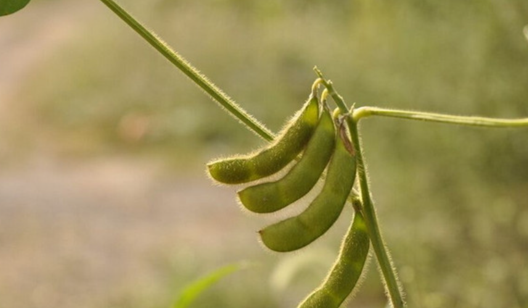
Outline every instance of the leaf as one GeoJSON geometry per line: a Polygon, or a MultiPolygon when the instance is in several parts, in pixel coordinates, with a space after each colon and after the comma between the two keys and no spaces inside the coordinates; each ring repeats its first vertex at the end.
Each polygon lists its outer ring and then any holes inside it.
{"type": "Polygon", "coordinates": [[[206,275],[191,283],[184,287],[179,296],[179,297],[173,306],[173,308],[186,308],[202,293],[208,289],[218,281],[223,278],[237,271],[246,268],[245,264],[231,264],[222,267],[206,275]]]}
{"type": "Polygon", "coordinates": [[[20,10],[26,6],[30,1],[31,0],[0,0],[0,16],[3,16],[11,14],[16,12],[20,10]]]}

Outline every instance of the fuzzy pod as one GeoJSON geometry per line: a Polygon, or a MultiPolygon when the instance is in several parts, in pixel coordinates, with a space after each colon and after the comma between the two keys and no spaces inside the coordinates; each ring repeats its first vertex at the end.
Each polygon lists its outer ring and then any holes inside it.
{"type": "Polygon", "coordinates": [[[270,145],[262,149],[243,156],[236,156],[228,158],[215,160],[207,164],[209,175],[215,180],[224,184],[237,184],[251,182],[271,175],[281,170],[287,165],[305,148],[313,133],[317,125],[319,116],[319,102],[317,96],[311,94],[307,101],[303,106],[284,127],[281,132],[270,145]]]}
{"type": "Polygon", "coordinates": [[[249,210],[256,213],[270,213],[281,209],[301,198],[309,192],[315,185],[323,172],[331,157],[334,148],[335,140],[335,130],[332,118],[328,110],[325,109],[321,117],[313,135],[308,144],[301,158],[284,177],[276,181],[263,183],[248,187],[238,192],[239,199],[243,206],[249,210]]]}
{"type": "Polygon", "coordinates": [[[342,211],[348,196],[354,184],[356,173],[356,164],[355,153],[346,146],[350,143],[346,135],[338,133],[334,151],[327,170],[324,186],[319,194],[301,214],[284,220],[269,226],[259,232],[263,243],[270,249],[279,252],[287,252],[299,249],[309,244],[321,236],[335,223],[342,211]]]}
{"type": "Polygon", "coordinates": [[[366,225],[361,212],[356,211],[353,221],[344,240],[337,260],[323,284],[308,296],[297,308],[338,308],[352,292],[360,278],[367,260],[370,243],[366,225]]]}

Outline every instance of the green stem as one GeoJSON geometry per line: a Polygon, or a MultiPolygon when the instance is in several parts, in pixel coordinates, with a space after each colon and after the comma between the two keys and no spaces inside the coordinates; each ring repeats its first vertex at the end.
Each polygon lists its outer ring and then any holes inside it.
{"type": "Polygon", "coordinates": [[[332,97],[334,101],[337,105],[343,114],[346,114],[350,112],[350,111],[346,105],[343,98],[335,91],[332,81],[324,79],[324,78],[321,71],[316,67],[314,67],[314,70],[318,76],[321,80],[321,83],[327,88],[329,93],[332,97]]]}
{"type": "Polygon", "coordinates": [[[368,181],[366,167],[363,161],[363,157],[358,130],[358,123],[360,119],[371,116],[381,116],[453,124],[490,127],[519,127],[528,126],[528,118],[520,119],[500,119],[481,117],[447,115],[434,113],[397,110],[387,109],[372,107],[361,107],[353,110],[351,117],[347,117],[347,122],[349,126],[353,143],[356,148],[356,156],[358,167],[358,175],[359,179],[365,219],[371,238],[372,244],[385,279],[392,303],[395,308],[405,306],[398,283],[388,252],[384,249],[384,245],[378,225],[374,208],[368,186],[368,181]]]}
{"type": "MultiPolygon", "coordinates": [[[[366,166],[363,159],[363,154],[358,129],[357,122],[349,115],[346,119],[354,147],[356,151],[357,172],[361,197],[363,214],[371,242],[373,248],[384,279],[385,283],[393,308],[401,308],[405,307],[405,303],[403,299],[402,292],[398,283],[396,271],[392,263],[382,237],[378,222],[374,205],[371,196],[368,181],[366,166]]],[[[329,93],[344,115],[350,113],[350,109],[346,105],[343,98],[336,92],[331,81],[324,78],[320,70],[314,68],[316,73],[322,81],[323,85],[327,88],[329,93]]],[[[355,114],[355,109],[353,109],[353,114],[355,114]]],[[[348,199],[354,199],[354,196],[348,199]]]]}
{"type": "Polygon", "coordinates": [[[251,116],[203,75],[180,55],[174,51],[154,33],[143,26],[134,18],[112,0],[100,0],[141,36],[160,53],[185,74],[189,78],[224,108],[236,118],[251,130],[267,141],[271,141],[275,135],[263,125],[251,116]]]}
{"type": "Polygon", "coordinates": [[[379,116],[399,118],[424,121],[444,123],[473,126],[496,127],[500,128],[503,127],[528,127],[528,118],[514,119],[500,119],[483,117],[467,116],[459,116],[442,114],[425,112],[421,112],[400,110],[388,109],[373,107],[361,107],[354,110],[352,117],[355,122],[358,122],[360,119],[372,116],[379,116]]]}
{"type": "Polygon", "coordinates": [[[369,188],[366,166],[363,159],[363,154],[357,124],[351,117],[347,117],[347,122],[356,152],[357,170],[358,174],[361,197],[363,205],[363,212],[372,245],[377,258],[378,263],[384,278],[386,286],[393,308],[401,308],[405,307],[405,303],[403,299],[402,292],[398,283],[396,271],[392,264],[390,257],[383,240],[379,226],[373,202],[371,196],[369,188]]]}

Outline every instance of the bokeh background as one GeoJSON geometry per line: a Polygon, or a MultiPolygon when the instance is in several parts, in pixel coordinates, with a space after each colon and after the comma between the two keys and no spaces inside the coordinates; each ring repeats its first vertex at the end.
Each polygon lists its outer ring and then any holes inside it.
{"type": "MultiPolygon", "coordinates": [[[[347,208],[335,227],[314,245],[294,254],[271,254],[259,245],[256,230],[288,214],[261,217],[243,212],[235,202],[235,188],[213,186],[204,172],[205,162],[219,156],[247,152],[265,143],[231,118],[98,1],[39,0],[15,15],[0,18],[0,308],[116,307],[145,308],[169,307],[181,288],[193,280],[227,263],[248,262],[254,265],[232,275],[203,294],[193,307],[292,307],[321,281],[334,259],[353,211],[347,208]]],[[[312,69],[317,64],[350,104],[508,118],[528,116],[528,43],[521,30],[528,24],[527,0],[355,1],[128,0],[121,3],[156,32],[252,114],[275,131],[305,100],[315,76],[312,69]]],[[[407,294],[409,307],[528,307],[528,129],[483,129],[375,118],[362,122],[364,148],[382,230],[407,294]]],[[[345,307],[384,307],[385,300],[374,259],[361,289],[345,307]]]]}

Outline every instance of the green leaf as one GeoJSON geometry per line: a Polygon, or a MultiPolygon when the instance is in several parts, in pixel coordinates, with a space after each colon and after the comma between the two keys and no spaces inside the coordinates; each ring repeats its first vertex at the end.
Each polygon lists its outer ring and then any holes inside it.
{"type": "Polygon", "coordinates": [[[30,1],[31,0],[0,0],[0,16],[8,15],[16,12],[20,10],[26,6],[30,1]]]}
{"type": "Polygon", "coordinates": [[[208,289],[218,281],[223,278],[233,273],[246,267],[246,264],[231,264],[220,268],[210,273],[187,285],[181,292],[177,300],[173,306],[173,308],[186,308],[202,293],[208,289]]]}

